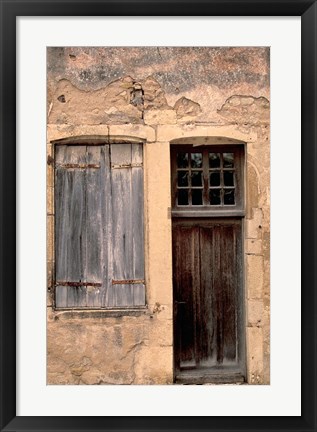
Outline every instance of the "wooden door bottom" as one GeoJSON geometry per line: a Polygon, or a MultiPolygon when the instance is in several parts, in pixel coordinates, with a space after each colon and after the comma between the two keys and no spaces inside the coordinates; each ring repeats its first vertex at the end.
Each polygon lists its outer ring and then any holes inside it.
{"type": "Polygon", "coordinates": [[[245,378],[241,371],[237,370],[230,370],[226,371],[219,369],[214,370],[212,369],[197,369],[195,370],[190,370],[178,371],[175,376],[175,383],[178,384],[236,384],[241,384],[245,382],[245,378]]]}

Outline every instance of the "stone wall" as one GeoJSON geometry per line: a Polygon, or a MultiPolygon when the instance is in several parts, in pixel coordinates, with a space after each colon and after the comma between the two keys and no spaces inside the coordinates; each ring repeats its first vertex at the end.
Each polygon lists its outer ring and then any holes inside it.
{"type": "Polygon", "coordinates": [[[170,200],[170,142],[193,142],[218,143],[243,142],[246,148],[246,211],[244,233],[246,312],[247,380],[249,384],[268,384],[270,379],[269,356],[270,275],[269,270],[270,211],[269,76],[269,48],[48,48],[48,91],[47,168],[48,294],[47,359],[49,384],[169,384],[173,382],[173,342],[172,269],[170,200]],[[128,313],[85,311],[56,311],[53,307],[52,289],[54,266],[54,185],[53,177],[54,141],[80,137],[100,137],[106,140],[142,140],[144,144],[145,190],[145,216],[147,308],[142,311],[132,311],[128,313]]]}

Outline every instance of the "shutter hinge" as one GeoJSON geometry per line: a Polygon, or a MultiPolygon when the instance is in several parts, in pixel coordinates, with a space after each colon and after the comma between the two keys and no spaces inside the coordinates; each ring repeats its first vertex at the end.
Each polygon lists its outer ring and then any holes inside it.
{"type": "Polygon", "coordinates": [[[96,164],[58,164],[57,163],[56,168],[73,169],[71,168],[78,169],[88,169],[86,168],[99,169],[100,167],[100,165],[96,164]]]}
{"type": "Polygon", "coordinates": [[[62,281],[55,282],[55,285],[58,286],[68,286],[75,287],[86,286],[90,286],[101,287],[102,285],[101,283],[89,282],[77,282],[63,281],[62,281]]]}
{"type": "Polygon", "coordinates": [[[145,284],[145,280],[137,279],[132,279],[128,280],[112,280],[112,284],[114,285],[119,284],[145,284]]]}
{"type": "Polygon", "coordinates": [[[141,163],[135,163],[131,164],[121,164],[115,165],[117,164],[111,164],[111,169],[121,169],[128,168],[139,167],[143,167],[143,164],[141,163]]]}

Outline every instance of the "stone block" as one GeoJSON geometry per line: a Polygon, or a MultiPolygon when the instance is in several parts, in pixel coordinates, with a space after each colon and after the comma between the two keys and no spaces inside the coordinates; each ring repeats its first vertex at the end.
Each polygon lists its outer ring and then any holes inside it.
{"type": "Polygon", "coordinates": [[[46,181],[47,187],[54,187],[54,167],[51,165],[47,165],[46,172],[46,181]]]}
{"type": "Polygon", "coordinates": [[[52,288],[53,282],[54,269],[54,265],[53,261],[48,261],[47,264],[47,288],[52,288]]]}
{"type": "Polygon", "coordinates": [[[262,242],[261,240],[253,239],[247,239],[245,243],[245,253],[248,254],[257,255],[261,255],[262,253],[262,242]]]}
{"type": "Polygon", "coordinates": [[[262,327],[263,323],[263,301],[261,300],[248,300],[247,307],[248,326],[251,326],[262,327]]]}
{"type": "Polygon", "coordinates": [[[263,384],[265,385],[269,385],[270,383],[270,355],[268,355],[264,354],[263,365],[263,384]]]}
{"type": "Polygon", "coordinates": [[[230,139],[239,140],[243,142],[252,142],[256,140],[256,134],[252,132],[253,133],[245,133],[240,130],[234,126],[230,125],[222,126],[214,126],[196,125],[194,122],[186,124],[168,125],[157,125],[157,141],[170,141],[174,139],[179,139],[189,137],[201,137],[203,140],[203,137],[225,137],[230,139]]]}
{"type": "Polygon", "coordinates": [[[269,355],[270,355],[270,327],[271,326],[267,325],[263,327],[263,338],[264,350],[264,354],[269,355]]]}
{"type": "Polygon", "coordinates": [[[232,122],[244,124],[259,125],[268,124],[270,119],[270,104],[267,98],[261,97],[256,98],[248,96],[240,95],[242,96],[232,96],[226,100],[226,101],[218,112],[221,116],[232,122]]]}
{"type": "Polygon", "coordinates": [[[147,298],[150,303],[170,304],[172,301],[172,262],[171,239],[171,220],[168,216],[168,208],[171,202],[170,193],[170,151],[169,142],[146,146],[145,158],[146,168],[148,173],[146,193],[147,213],[147,239],[148,243],[147,254],[147,272],[150,283],[147,298]]]}
{"type": "Polygon", "coordinates": [[[54,158],[54,144],[53,144],[49,142],[47,144],[46,150],[47,148],[47,158],[49,157],[54,158]]]}
{"type": "Polygon", "coordinates": [[[47,261],[54,261],[54,217],[52,216],[47,216],[47,261]]]}
{"type": "Polygon", "coordinates": [[[125,124],[121,125],[109,125],[109,134],[110,138],[117,137],[131,137],[135,138],[144,139],[148,142],[153,142],[156,140],[155,135],[155,129],[147,125],[140,125],[125,124]]]}
{"type": "Polygon", "coordinates": [[[149,109],[151,110],[146,110],[144,113],[144,123],[148,125],[155,125],[172,124],[176,124],[177,118],[176,113],[174,110],[170,109],[149,109]]]}
{"type": "Polygon", "coordinates": [[[247,374],[247,378],[248,384],[263,384],[263,341],[262,328],[253,327],[249,327],[247,330],[247,363],[248,367],[247,374]]]}
{"type": "Polygon", "coordinates": [[[264,279],[263,290],[264,296],[269,298],[270,296],[270,262],[268,257],[264,256],[264,279]]]}
{"type": "Polygon", "coordinates": [[[47,188],[47,214],[49,215],[53,215],[54,213],[54,188],[49,186],[47,188]]]}
{"type": "Polygon", "coordinates": [[[173,346],[167,346],[165,347],[153,347],[145,348],[141,356],[140,354],[136,357],[135,366],[135,379],[134,384],[173,384],[173,346]]]}
{"type": "Polygon", "coordinates": [[[261,299],[263,292],[263,257],[254,255],[246,255],[247,273],[247,299],[261,299]]]}
{"type": "Polygon", "coordinates": [[[252,219],[247,219],[246,222],[246,238],[251,239],[256,239],[260,237],[261,237],[262,224],[263,216],[262,209],[258,208],[254,208],[252,212],[252,219]]]}
{"type": "MultiPolygon", "coordinates": [[[[172,346],[173,340],[173,323],[172,319],[164,319],[164,315],[165,309],[161,312],[156,312],[152,315],[148,317],[148,345],[153,347],[157,347],[172,346]]],[[[161,309],[167,307],[164,305],[160,305],[161,309]]],[[[152,312],[156,308],[151,308],[152,312]]]]}
{"type": "Polygon", "coordinates": [[[248,219],[252,219],[252,209],[258,207],[259,203],[260,192],[259,183],[258,173],[252,163],[248,159],[247,168],[247,172],[246,195],[246,216],[248,219]]]}
{"type": "Polygon", "coordinates": [[[50,143],[49,142],[46,146],[46,163],[47,169],[50,168],[54,170],[54,159],[55,151],[54,144],[50,143]]]}
{"type": "Polygon", "coordinates": [[[177,100],[174,106],[174,110],[175,109],[177,114],[177,118],[183,118],[194,117],[200,114],[202,110],[199,104],[185,97],[181,97],[181,98],[177,100]]]}

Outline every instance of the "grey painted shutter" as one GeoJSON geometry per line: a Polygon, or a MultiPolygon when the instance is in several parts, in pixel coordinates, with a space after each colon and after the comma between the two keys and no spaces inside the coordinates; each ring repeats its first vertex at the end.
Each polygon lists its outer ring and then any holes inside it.
{"type": "Polygon", "coordinates": [[[144,211],[143,200],[143,163],[142,144],[111,144],[111,153],[112,223],[112,266],[113,276],[111,288],[112,292],[112,303],[108,306],[121,307],[145,305],[144,264],[144,238],[143,215],[144,211]]]}
{"type": "Polygon", "coordinates": [[[144,264],[143,189],[142,144],[117,144],[109,146],[56,146],[55,198],[55,229],[56,293],[55,300],[57,308],[82,308],[145,306],[144,264]]]}
{"type": "Polygon", "coordinates": [[[103,231],[102,226],[101,197],[102,183],[100,165],[100,147],[84,146],[56,146],[55,196],[55,230],[56,294],[55,299],[56,307],[79,308],[100,306],[104,288],[102,281],[102,268],[101,263],[103,259],[102,243],[103,231]]]}

